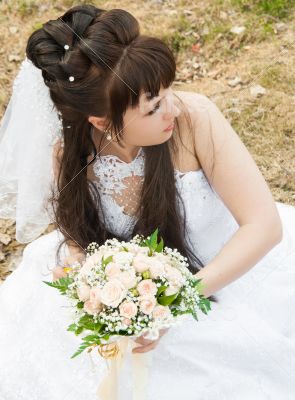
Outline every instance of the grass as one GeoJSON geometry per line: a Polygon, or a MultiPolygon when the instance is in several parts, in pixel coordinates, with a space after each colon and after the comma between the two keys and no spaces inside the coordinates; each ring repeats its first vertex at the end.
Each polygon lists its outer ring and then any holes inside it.
{"type": "MultiPolygon", "coordinates": [[[[114,0],[77,1],[71,0],[36,1],[22,0],[0,1],[1,40],[0,91],[0,116],[3,115],[11,94],[12,83],[17,73],[20,62],[7,60],[9,55],[18,55],[22,60],[28,35],[47,20],[56,18],[74,5],[88,3],[105,9],[122,8],[130,12],[139,20],[142,33],[161,38],[171,47],[176,59],[178,73],[193,77],[175,82],[175,90],[194,91],[205,94],[215,102],[226,116],[249,150],[269,185],[275,199],[295,206],[295,161],[294,157],[295,139],[294,75],[295,61],[294,43],[295,39],[294,19],[295,13],[295,0],[203,0],[193,2],[192,0],[167,0],[160,2],[153,0],[123,0],[119,3],[114,0]],[[266,89],[266,94],[259,98],[253,98],[250,94],[250,87],[258,83],[266,89]],[[244,83],[233,88],[228,85],[227,80],[239,75],[244,83]],[[232,26],[245,26],[245,31],[241,34],[237,35],[230,32],[232,26]],[[282,32],[276,32],[277,23],[283,23],[287,26],[282,32]],[[195,44],[201,47],[199,51],[192,51],[195,44]],[[17,33],[11,33],[11,27],[18,28],[17,33]],[[202,66],[200,74],[194,64],[202,66]]],[[[0,262],[0,280],[9,274],[8,267],[12,254],[24,246],[13,241],[2,248],[6,260],[0,262]]],[[[14,226],[4,224],[0,219],[0,229],[14,238],[14,226]]]]}

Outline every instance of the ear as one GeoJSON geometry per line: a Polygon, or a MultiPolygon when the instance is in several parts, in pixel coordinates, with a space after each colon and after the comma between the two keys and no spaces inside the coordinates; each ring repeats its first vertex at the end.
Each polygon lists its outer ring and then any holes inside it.
{"type": "Polygon", "coordinates": [[[101,117],[90,116],[89,118],[88,116],[88,121],[96,128],[103,131],[105,128],[105,118],[101,117]]]}

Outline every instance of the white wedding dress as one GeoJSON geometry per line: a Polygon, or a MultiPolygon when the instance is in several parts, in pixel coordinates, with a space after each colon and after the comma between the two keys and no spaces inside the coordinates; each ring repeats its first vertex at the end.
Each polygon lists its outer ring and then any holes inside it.
{"type": "MultiPolygon", "coordinates": [[[[283,240],[277,245],[246,274],[215,294],[220,304],[212,303],[212,309],[208,315],[199,313],[199,323],[192,318],[184,319],[182,325],[174,326],[161,339],[157,347],[150,352],[152,361],[145,400],[266,400],[295,400],[295,207],[276,202],[283,223],[284,233],[283,240]]],[[[106,362],[96,353],[90,354],[85,352],[77,358],[69,359],[80,343],[80,339],[66,329],[70,322],[67,299],[41,281],[52,279],[50,270],[55,264],[55,252],[62,235],[56,230],[35,240],[25,247],[22,260],[16,269],[0,287],[0,400],[95,400],[97,388],[107,370],[106,362]]],[[[210,188],[204,172],[200,170],[183,173],[175,170],[176,183],[184,202],[188,220],[188,234],[186,239],[206,264],[215,256],[238,228],[237,223],[216,192],[210,188]]],[[[141,148],[136,158],[129,164],[114,156],[103,156],[95,162],[93,169],[98,187],[102,194],[102,203],[107,217],[106,222],[110,231],[129,238],[135,221],[132,214],[125,213],[137,194],[132,191],[132,179],[141,179],[143,175],[144,153],[141,148]]],[[[127,357],[120,377],[119,400],[132,400],[131,360],[127,357]]],[[[69,254],[67,247],[63,246],[63,255],[69,254]]]]}

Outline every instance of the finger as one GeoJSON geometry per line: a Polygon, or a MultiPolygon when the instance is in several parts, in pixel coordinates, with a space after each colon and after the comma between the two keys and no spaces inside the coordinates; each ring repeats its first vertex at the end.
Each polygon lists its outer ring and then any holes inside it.
{"type": "Polygon", "coordinates": [[[144,346],[136,347],[132,350],[132,353],[143,353],[151,350],[155,348],[158,342],[159,341],[154,341],[148,345],[144,346]]]}
{"type": "Polygon", "coordinates": [[[142,337],[138,337],[135,341],[135,342],[140,344],[142,345],[146,345],[151,343],[151,340],[145,339],[142,337]]]}
{"type": "Polygon", "coordinates": [[[63,268],[59,266],[58,266],[54,268],[53,268],[52,272],[53,276],[53,280],[55,280],[59,279],[63,277],[66,277],[67,275],[63,268]]]}

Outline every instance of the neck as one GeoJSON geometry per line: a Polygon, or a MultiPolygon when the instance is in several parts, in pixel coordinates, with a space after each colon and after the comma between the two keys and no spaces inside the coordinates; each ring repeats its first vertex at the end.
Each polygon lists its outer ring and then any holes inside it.
{"type": "Polygon", "coordinates": [[[96,132],[94,136],[93,135],[93,140],[96,146],[96,150],[102,155],[115,155],[124,161],[128,163],[133,161],[137,155],[140,148],[140,146],[131,145],[125,143],[123,139],[120,139],[120,143],[113,140],[110,141],[100,134],[96,132]]]}

